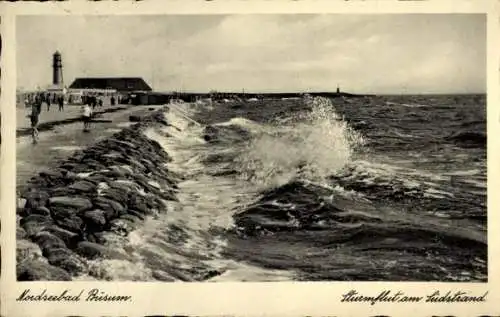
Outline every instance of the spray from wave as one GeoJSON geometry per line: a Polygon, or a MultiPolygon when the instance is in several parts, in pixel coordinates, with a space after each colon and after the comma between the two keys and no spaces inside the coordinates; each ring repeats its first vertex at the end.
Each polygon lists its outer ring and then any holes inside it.
{"type": "Polygon", "coordinates": [[[306,107],[311,111],[301,112],[275,129],[262,129],[261,134],[252,139],[239,157],[234,161],[241,170],[241,176],[246,179],[269,187],[281,186],[295,178],[307,179],[313,181],[321,181],[326,177],[335,173],[341,169],[350,161],[355,149],[364,143],[362,136],[350,128],[345,121],[339,118],[330,100],[325,98],[315,98],[306,101],[306,107]]]}

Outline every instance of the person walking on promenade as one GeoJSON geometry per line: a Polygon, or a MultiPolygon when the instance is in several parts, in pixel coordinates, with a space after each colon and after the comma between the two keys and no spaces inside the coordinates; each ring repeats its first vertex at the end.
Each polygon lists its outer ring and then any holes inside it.
{"type": "Polygon", "coordinates": [[[32,103],[32,109],[34,106],[39,114],[40,114],[42,110],[42,105],[43,99],[41,95],[36,95],[32,103]]]}
{"type": "Polygon", "coordinates": [[[50,111],[51,101],[50,95],[47,94],[45,97],[45,101],[47,104],[47,111],[50,111]]]}
{"type": "Polygon", "coordinates": [[[85,132],[89,132],[90,130],[90,125],[92,114],[92,110],[88,104],[84,104],[82,107],[82,119],[84,124],[84,128],[83,131],[85,132]]]}
{"type": "MultiPolygon", "coordinates": [[[[46,102],[45,99],[45,95],[42,93],[41,92],[38,96],[38,97],[40,101],[40,106],[42,107],[44,106],[46,102]]],[[[36,99],[35,102],[36,104],[36,99]]]]}
{"type": "Polygon", "coordinates": [[[39,117],[41,110],[41,102],[36,102],[35,100],[35,102],[31,107],[31,114],[29,115],[31,123],[31,131],[32,141],[35,145],[38,141],[38,129],[39,117]]]}
{"type": "Polygon", "coordinates": [[[97,96],[93,95],[95,96],[92,96],[92,110],[96,110],[95,109],[97,105],[97,96]]]}
{"type": "Polygon", "coordinates": [[[64,98],[61,94],[61,96],[59,96],[57,102],[58,100],[59,111],[63,111],[64,109],[64,98]]]}
{"type": "Polygon", "coordinates": [[[114,106],[116,101],[114,96],[111,96],[110,100],[110,104],[113,106],[114,106]]]}

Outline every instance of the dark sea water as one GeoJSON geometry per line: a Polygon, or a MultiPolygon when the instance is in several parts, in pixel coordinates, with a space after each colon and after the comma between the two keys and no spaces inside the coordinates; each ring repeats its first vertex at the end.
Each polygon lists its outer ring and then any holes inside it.
{"type": "Polygon", "coordinates": [[[131,233],[123,250],[130,256],[128,261],[103,261],[97,264],[103,278],[144,280],[273,281],[277,280],[354,281],[487,281],[486,198],[486,99],[484,95],[452,95],[448,96],[380,96],[363,98],[335,99],[317,98],[217,103],[176,104],[164,115],[174,127],[148,130],[145,134],[160,143],[174,159],[168,166],[183,177],[178,194],[179,202],[161,218],[147,220],[143,228],[131,233]]]}

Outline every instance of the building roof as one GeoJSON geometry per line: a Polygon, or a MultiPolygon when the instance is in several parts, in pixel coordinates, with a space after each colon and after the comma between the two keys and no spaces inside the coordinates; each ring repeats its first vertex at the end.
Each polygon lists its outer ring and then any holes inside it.
{"type": "Polygon", "coordinates": [[[72,89],[115,89],[118,91],[152,91],[151,87],[141,78],[137,77],[117,77],[113,78],[76,78],[69,88],[72,89]]]}

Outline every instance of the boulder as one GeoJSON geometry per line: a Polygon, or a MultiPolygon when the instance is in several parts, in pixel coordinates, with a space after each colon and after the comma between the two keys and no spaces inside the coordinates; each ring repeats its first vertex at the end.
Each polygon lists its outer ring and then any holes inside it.
{"type": "Polygon", "coordinates": [[[89,236],[92,236],[94,241],[91,241],[90,238],[88,239],[90,242],[94,242],[102,245],[107,243],[114,238],[114,234],[110,232],[106,231],[102,231],[100,232],[95,232],[90,234],[89,236]],[[109,236],[113,237],[110,239],[108,239],[109,236]]]}
{"type": "Polygon", "coordinates": [[[126,193],[133,192],[139,192],[140,188],[138,184],[130,180],[117,180],[109,183],[110,188],[115,188],[122,191],[123,192],[128,192],[126,193]]]}
{"type": "Polygon", "coordinates": [[[84,224],[83,220],[79,217],[75,215],[71,215],[65,218],[59,218],[55,221],[58,226],[69,231],[77,234],[80,235],[83,233],[84,228],[84,224]]]}
{"type": "Polygon", "coordinates": [[[129,199],[128,204],[129,208],[146,215],[151,214],[151,208],[149,208],[144,197],[137,194],[132,194],[129,199]]]}
{"type": "Polygon", "coordinates": [[[82,180],[78,181],[69,186],[69,188],[77,191],[86,193],[90,192],[95,191],[96,187],[96,184],[93,183],[85,180],[82,180]]]}
{"type": "Polygon", "coordinates": [[[40,215],[36,214],[33,214],[26,217],[25,217],[20,220],[20,224],[24,229],[25,230],[28,237],[33,235],[49,227],[54,224],[54,223],[53,219],[47,216],[40,215]]]}
{"type": "MultiPolygon", "coordinates": [[[[123,219],[131,222],[132,224],[133,222],[134,227],[136,227],[141,224],[142,220],[140,217],[133,215],[135,214],[129,213],[127,214],[121,215],[119,219],[123,219]]],[[[143,219],[143,216],[142,217],[143,219]]]]}
{"type": "Polygon", "coordinates": [[[25,214],[27,215],[32,214],[37,214],[46,216],[50,216],[50,211],[48,208],[39,206],[41,207],[38,207],[33,209],[29,209],[25,210],[25,214]]]}
{"type": "Polygon", "coordinates": [[[56,225],[53,225],[49,227],[45,230],[64,241],[64,242],[66,246],[67,247],[71,249],[75,247],[77,243],[81,240],[81,236],[80,235],[76,233],[62,228],[56,225]]]}
{"type": "Polygon", "coordinates": [[[82,272],[86,267],[84,263],[77,254],[72,252],[66,248],[55,248],[57,249],[52,249],[47,252],[47,257],[49,264],[56,266],[65,270],[66,271],[71,273],[75,275],[82,272]]]}
{"type": "Polygon", "coordinates": [[[167,273],[161,270],[155,270],[152,272],[152,276],[155,280],[165,282],[174,282],[175,280],[175,278],[174,278],[167,273]]]}
{"type": "MultiPolygon", "coordinates": [[[[121,236],[125,236],[129,233],[137,228],[138,226],[137,222],[131,219],[123,218],[117,218],[110,221],[110,231],[116,234],[121,236]]],[[[122,217],[125,216],[124,214],[122,217]]]]}
{"type": "Polygon", "coordinates": [[[80,213],[79,211],[70,207],[62,206],[51,206],[51,211],[50,209],[51,217],[55,220],[63,219],[79,215],[80,213]]]}
{"type": "Polygon", "coordinates": [[[22,227],[18,226],[16,228],[16,239],[18,240],[23,239],[27,237],[27,233],[26,232],[22,227]]]}
{"type": "Polygon", "coordinates": [[[49,251],[47,250],[58,248],[62,248],[66,247],[64,241],[47,231],[42,231],[32,236],[32,240],[39,245],[44,255],[49,251]]]}
{"type": "Polygon", "coordinates": [[[127,147],[134,148],[137,146],[133,143],[128,141],[116,139],[116,138],[111,139],[117,144],[123,148],[129,148],[127,147]]]}
{"type": "Polygon", "coordinates": [[[26,199],[26,203],[24,205],[24,209],[26,210],[35,209],[39,207],[43,207],[47,204],[49,197],[48,193],[44,191],[34,190],[33,191],[27,192],[23,194],[23,198],[26,199]]]}
{"type": "Polygon", "coordinates": [[[148,208],[149,210],[154,209],[158,210],[163,208],[164,206],[163,201],[162,203],[161,199],[154,195],[147,195],[145,201],[148,208]]]}
{"type": "Polygon", "coordinates": [[[50,191],[50,196],[54,197],[61,196],[77,196],[81,193],[79,191],[71,189],[66,185],[64,185],[64,186],[52,188],[50,191]]]}
{"type": "Polygon", "coordinates": [[[130,157],[128,160],[131,167],[138,172],[141,172],[145,170],[145,168],[139,161],[135,159],[130,157]]]}
{"type": "Polygon", "coordinates": [[[127,256],[126,255],[99,244],[86,241],[81,241],[75,251],[80,255],[88,259],[115,259],[126,260],[127,256]]]}
{"type": "Polygon", "coordinates": [[[114,159],[122,157],[122,154],[120,152],[116,151],[111,151],[113,152],[109,152],[105,154],[103,154],[103,157],[108,158],[114,159]]]}
{"type": "MultiPolygon", "coordinates": [[[[164,191],[159,194],[159,197],[161,197],[161,199],[168,201],[178,201],[178,199],[175,194],[175,191],[171,190],[167,191],[164,191]]],[[[166,206],[165,205],[162,201],[162,206],[166,206]]]]}
{"type": "Polygon", "coordinates": [[[124,189],[112,188],[111,187],[101,191],[100,196],[111,199],[111,200],[119,202],[126,202],[128,199],[128,191],[124,189]]]}
{"type": "Polygon", "coordinates": [[[16,267],[17,273],[17,280],[20,281],[70,281],[71,277],[69,273],[62,269],[49,264],[38,260],[28,261],[18,262],[16,267]]]}
{"type": "Polygon", "coordinates": [[[125,178],[130,174],[128,170],[125,169],[120,167],[121,166],[110,166],[109,168],[112,173],[118,178],[125,178]]]}
{"type": "Polygon", "coordinates": [[[51,197],[49,200],[49,206],[69,208],[78,211],[83,211],[92,208],[92,202],[88,198],[76,196],[58,196],[56,197],[51,197]]]}
{"type": "Polygon", "coordinates": [[[65,178],[65,175],[61,172],[63,171],[53,170],[50,170],[39,173],[39,177],[43,179],[46,183],[47,187],[55,187],[65,185],[67,181],[65,178]]]}
{"type": "Polygon", "coordinates": [[[87,177],[85,180],[94,184],[97,185],[102,182],[106,183],[110,181],[111,180],[100,172],[97,172],[87,177]]]}
{"type": "Polygon", "coordinates": [[[105,213],[106,219],[112,219],[117,217],[122,213],[124,213],[126,209],[125,206],[118,202],[114,200],[104,197],[97,197],[94,201],[94,206],[99,209],[103,210],[105,213]]]}
{"type": "Polygon", "coordinates": [[[39,246],[36,244],[28,240],[22,239],[17,239],[16,244],[16,259],[17,263],[19,263],[23,261],[30,261],[41,258],[43,257],[42,252],[39,246]]]}
{"type": "Polygon", "coordinates": [[[140,213],[141,212],[139,212],[129,209],[128,211],[127,209],[127,214],[128,214],[137,218],[142,221],[145,219],[145,215],[140,213]]]}
{"type": "Polygon", "coordinates": [[[84,213],[82,217],[82,219],[86,222],[88,226],[90,226],[94,228],[99,228],[102,229],[97,231],[101,231],[104,226],[105,226],[106,222],[105,212],[103,210],[97,209],[93,209],[95,210],[89,210],[84,213]]]}
{"type": "Polygon", "coordinates": [[[46,170],[39,173],[39,176],[45,178],[53,178],[55,179],[64,177],[63,170],[61,169],[49,169],[51,170],[46,170]]]}
{"type": "MultiPolygon", "coordinates": [[[[72,171],[73,171],[77,168],[78,164],[79,163],[69,162],[65,162],[61,164],[60,167],[68,171],[72,171]]],[[[68,172],[67,176],[70,173],[68,172]]]]}

